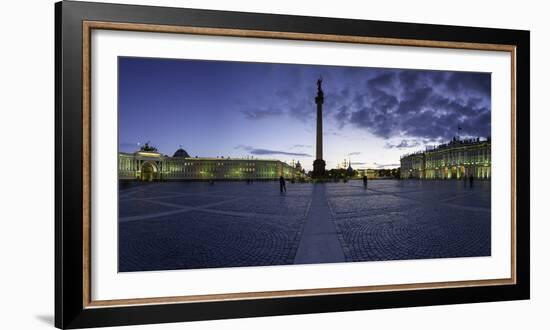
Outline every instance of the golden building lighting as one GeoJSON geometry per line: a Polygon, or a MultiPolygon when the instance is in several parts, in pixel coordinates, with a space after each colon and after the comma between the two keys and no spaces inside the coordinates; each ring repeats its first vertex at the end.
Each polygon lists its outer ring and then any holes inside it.
{"type": "Polygon", "coordinates": [[[483,140],[479,138],[475,139],[463,139],[454,138],[448,143],[427,149],[424,151],[405,155],[401,157],[401,179],[463,179],[472,177],[476,179],[484,179],[489,180],[491,177],[491,138],[483,140]]]}
{"type": "Polygon", "coordinates": [[[120,152],[118,158],[118,166],[119,180],[158,181],[210,180],[274,180],[282,176],[288,179],[299,179],[305,176],[299,161],[294,167],[278,160],[247,158],[211,157],[190,157],[186,151],[180,148],[171,156],[162,155],[154,148],[146,144],[140,150],[133,153],[126,153],[120,152]]]}

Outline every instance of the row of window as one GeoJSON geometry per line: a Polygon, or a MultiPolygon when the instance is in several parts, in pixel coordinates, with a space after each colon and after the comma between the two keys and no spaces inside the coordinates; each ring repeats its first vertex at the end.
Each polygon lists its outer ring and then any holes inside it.
{"type": "Polygon", "coordinates": [[[415,156],[408,158],[403,158],[401,161],[401,165],[402,169],[420,169],[425,166],[426,168],[441,167],[452,165],[456,165],[474,163],[491,162],[491,154],[490,149],[476,149],[478,150],[459,151],[443,153],[425,153],[425,161],[422,157],[415,156]]]}
{"type": "MultiPolygon", "coordinates": [[[[177,173],[170,173],[162,175],[165,178],[170,179],[179,179],[183,178],[190,179],[196,179],[215,178],[238,179],[243,177],[229,174],[219,175],[215,175],[207,173],[201,175],[194,173],[187,174],[177,173]]],[[[252,178],[275,178],[279,175],[273,174],[255,174],[252,178]]]]}
{"type": "Polygon", "coordinates": [[[208,167],[196,168],[192,167],[186,168],[180,168],[182,169],[168,167],[165,171],[172,172],[188,173],[211,172],[254,172],[261,173],[272,172],[276,172],[276,168],[258,168],[260,169],[252,168],[222,168],[208,167]]]}
{"type": "Polygon", "coordinates": [[[432,179],[458,179],[467,178],[471,176],[477,179],[487,179],[491,178],[491,171],[490,167],[478,167],[474,168],[466,168],[463,170],[457,170],[453,171],[449,169],[445,170],[442,169],[438,170],[429,170],[423,171],[419,170],[403,171],[401,173],[401,177],[406,179],[407,178],[432,179]]]}
{"type": "MultiPolygon", "coordinates": [[[[219,162],[161,162],[157,164],[159,171],[182,172],[188,173],[204,171],[217,171],[221,170],[226,172],[235,171],[269,173],[274,172],[281,168],[280,164],[258,164],[251,162],[231,162],[227,163],[219,162]]],[[[119,157],[119,171],[135,171],[139,169],[141,163],[146,162],[143,160],[138,160],[131,158],[119,157]]],[[[291,172],[295,169],[283,165],[283,170],[286,171],[291,172]]]]}

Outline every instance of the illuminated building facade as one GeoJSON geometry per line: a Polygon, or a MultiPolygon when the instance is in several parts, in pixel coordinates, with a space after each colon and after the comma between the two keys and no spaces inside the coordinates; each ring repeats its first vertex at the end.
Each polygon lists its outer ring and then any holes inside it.
{"type": "Polygon", "coordinates": [[[479,138],[462,140],[454,138],[448,143],[431,148],[427,148],[424,152],[419,152],[402,156],[401,159],[401,179],[462,179],[472,177],[476,179],[491,179],[491,139],[481,140],[479,138]]]}
{"type": "Polygon", "coordinates": [[[368,168],[366,169],[357,169],[356,172],[356,178],[362,179],[365,175],[368,179],[393,179],[398,178],[400,177],[398,168],[384,169],[376,169],[368,168]]]}
{"type": "Polygon", "coordinates": [[[365,176],[369,179],[374,179],[378,178],[378,172],[374,169],[360,169],[356,170],[357,175],[355,176],[358,178],[362,178],[365,176]]]}
{"type": "Polygon", "coordinates": [[[146,145],[134,153],[119,153],[118,170],[120,180],[157,181],[209,180],[274,180],[282,176],[288,179],[300,178],[304,175],[299,162],[294,167],[278,160],[271,160],[240,158],[227,158],[191,157],[181,148],[171,157],[161,154],[154,148],[146,145]]]}

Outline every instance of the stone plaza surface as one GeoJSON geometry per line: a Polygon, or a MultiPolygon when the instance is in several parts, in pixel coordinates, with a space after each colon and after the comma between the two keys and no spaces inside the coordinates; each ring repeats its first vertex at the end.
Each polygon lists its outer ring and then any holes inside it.
{"type": "Polygon", "coordinates": [[[462,181],[371,180],[365,189],[361,181],[317,184],[287,184],[287,193],[280,194],[278,182],[217,182],[213,184],[197,182],[147,183],[119,190],[119,271],[135,271],[247,266],[255,266],[354,261],[370,261],[485,256],[491,255],[490,181],[475,181],[473,187],[462,181]]]}

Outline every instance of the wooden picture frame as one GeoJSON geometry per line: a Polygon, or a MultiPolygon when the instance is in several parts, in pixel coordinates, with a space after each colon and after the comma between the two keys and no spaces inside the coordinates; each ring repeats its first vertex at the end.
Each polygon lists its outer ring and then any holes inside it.
{"type": "Polygon", "coordinates": [[[60,328],[75,328],[278,315],[312,313],[525,299],[529,299],[529,105],[529,46],[529,31],[355,20],[156,7],[61,1],[55,5],[56,25],[56,83],[56,187],[55,198],[56,220],[55,228],[56,282],[55,325],[60,328]],[[512,152],[510,180],[512,188],[511,215],[511,277],[487,280],[368,286],[164,297],[94,301],[91,297],[91,195],[91,98],[91,30],[110,30],[314,41],[497,51],[510,52],[512,60],[512,120],[510,124],[512,152]]]}

